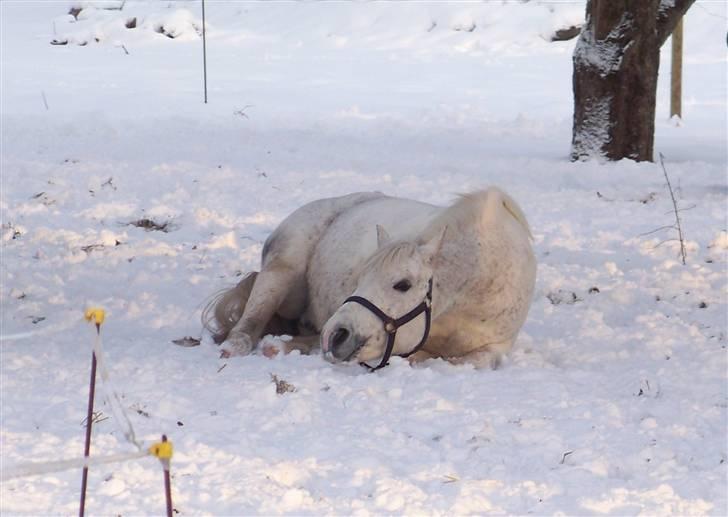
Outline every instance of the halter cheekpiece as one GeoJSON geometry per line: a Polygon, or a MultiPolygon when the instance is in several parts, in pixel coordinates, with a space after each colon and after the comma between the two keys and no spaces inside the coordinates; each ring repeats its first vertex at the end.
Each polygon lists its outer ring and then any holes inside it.
{"type": "Polygon", "coordinates": [[[351,296],[344,301],[344,304],[351,302],[360,304],[371,312],[381,320],[385,331],[387,334],[387,340],[385,352],[380,362],[376,367],[372,367],[365,363],[359,363],[366,367],[373,371],[380,369],[387,365],[392,353],[395,342],[397,330],[402,326],[408,323],[421,314],[425,313],[425,328],[423,336],[417,346],[408,353],[400,355],[400,357],[408,357],[417,351],[423,346],[429,335],[431,323],[431,313],[433,281],[431,277],[428,283],[428,290],[425,298],[420,304],[400,318],[393,318],[387,314],[370,301],[360,296],[351,296]]]}

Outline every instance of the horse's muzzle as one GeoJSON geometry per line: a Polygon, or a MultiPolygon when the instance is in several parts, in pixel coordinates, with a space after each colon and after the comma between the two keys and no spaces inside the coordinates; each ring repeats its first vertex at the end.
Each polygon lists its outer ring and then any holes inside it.
{"type": "Polygon", "coordinates": [[[324,357],[332,362],[346,362],[352,360],[365,343],[366,339],[362,338],[344,326],[340,326],[323,335],[322,344],[322,349],[324,353],[324,357]]]}

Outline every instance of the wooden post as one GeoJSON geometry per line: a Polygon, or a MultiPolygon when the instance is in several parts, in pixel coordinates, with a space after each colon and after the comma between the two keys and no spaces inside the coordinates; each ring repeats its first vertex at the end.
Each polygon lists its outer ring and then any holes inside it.
{"type": "Polygon", "coordinates": [[[672,34],[672,47],[671,70],[671,91],[670,114],[671,118],[676,115],[682,119],[681,105],[682,89],[682,58],[683,36],[683,19],[681,18],[678,22],[672,34]]]}

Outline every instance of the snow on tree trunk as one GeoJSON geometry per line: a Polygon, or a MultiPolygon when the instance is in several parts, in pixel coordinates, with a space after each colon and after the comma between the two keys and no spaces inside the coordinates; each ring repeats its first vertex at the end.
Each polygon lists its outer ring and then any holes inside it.
{"type": "Polygon", "coordinates": [[[575,160],[592,157],[604,157],[611,160],[628,158],[640,161],[653,159],[653,144],[656,92],[660,43],[657,29],[659,0],[589,0],[587,4],[586,22],[579,39],[573,56],[574,68],[573,83],[575,108],[571,157],[575,160]]]}

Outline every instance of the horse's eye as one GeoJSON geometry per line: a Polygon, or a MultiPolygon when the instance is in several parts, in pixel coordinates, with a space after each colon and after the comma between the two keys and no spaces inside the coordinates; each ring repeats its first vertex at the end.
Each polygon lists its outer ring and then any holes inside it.
{"type": "Polygon", "coordinates": [[[405,280],[401,280],[394,285],[393,288],[398,291],[402,292],[406,292],[407,291],[411,288],[411,284],[409,280],[403,279],[405,280]]]}

